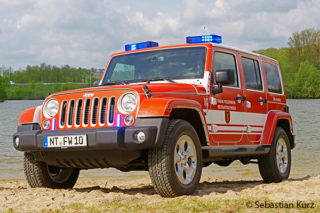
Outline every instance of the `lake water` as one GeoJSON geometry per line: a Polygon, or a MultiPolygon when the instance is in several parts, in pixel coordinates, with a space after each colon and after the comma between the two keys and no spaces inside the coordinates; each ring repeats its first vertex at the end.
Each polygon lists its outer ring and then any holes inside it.
{"type": "MultiPolygon", "coordinates": [[[[296,135],[296,140],[297,146],[292,152],[292,168],[290,177],[297,178],[304,177],[308,175],[315,175],[320,174],[320,166],[319,162],[320,150],[320,99],[314,100],[288,100],[288,104],[290,108],[290,112],[294,120],[294,128],[296,135]]],[[[12,144],[12,135],[16,132],[17,122],[22,111],[28,108],[42,104],[42,101],[25,101],[6,101],[0,104],[0,179],[24,179],[23,166],[23,153],[15,150],[12,144]]],[[[203,175],[212,177],[223,178],[260,179],[260,175],[256,164],[243,165],[237,161],[232,163],[229,167],[220,167],[216,165],[211,165],[203,169],[203,175]]],[[[138,171],[140,172],[121,172],[115,169],[95,169],[93,170],[81,171],[80,175],[80,179],[96,178],[115,179],[136,178],[148,176],[148,172],[138,171]]]]}

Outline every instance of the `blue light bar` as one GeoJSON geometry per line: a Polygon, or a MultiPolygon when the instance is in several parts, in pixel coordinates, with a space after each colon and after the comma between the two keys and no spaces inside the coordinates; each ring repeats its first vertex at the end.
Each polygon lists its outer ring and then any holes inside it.
{"type": "Polygon", "coordinates": [[[147,41],[145,42],[130,44],[125,45],[125,51],[131,51],[139,49],[143,49],[153,47],[157,47],[160,45],[156,42],[151,41],[147,41]]]}
{"type": "Polygon", "coordinates": [[[208,42],[217,43],[222,43],[222,37],[217,35],[212,34],[210,35],[196,36],[192,36],[186,37],[186,42],[190,44],[195,43],[210,43],[208,42]]]}

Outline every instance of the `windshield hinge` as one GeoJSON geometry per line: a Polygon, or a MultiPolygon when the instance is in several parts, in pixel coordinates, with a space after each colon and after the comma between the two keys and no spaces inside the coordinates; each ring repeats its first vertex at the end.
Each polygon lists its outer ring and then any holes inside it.
{"type": "Polygon", "coordinates": [[[145,86],[144,84],[143,89],[147,97],[150,98],[152,97],[152,94],[150,90],[146,84],[145,86]]]}

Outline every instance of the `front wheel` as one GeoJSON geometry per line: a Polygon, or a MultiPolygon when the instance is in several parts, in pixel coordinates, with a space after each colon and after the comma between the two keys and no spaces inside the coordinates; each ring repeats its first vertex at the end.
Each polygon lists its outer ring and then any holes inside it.
{"type": "Polygon", "coordinates": [[[32,153],[25,153],[24,158],[24,167],[25,175],[29,185],[33,188],[40,187],[60,189],[72,188],[75,184],[78,178],[79,174],[79,169],[67,168],[61,168],[53,166],[50,166],[43,162],[37,161],[34,157],[32,153]]]}
{"type": "Polygon", "coordinates": [[[279,127],[276,127],[273,140],[268,154],[258,159],[259,170],[262,177],[264,181],[268,183],[273,182],[280,182],[284,180],[288,179],[290,173],[291,165],[291,150],[289,140],[287,135],[283,128],[279,127]]]}
{"type": "Polygon", "coordinates": [[[164,197],[173,197],[183,195],[189,195],[194,192],[200,180],[202,169],[202,155],[200,142],[197,133],[191,124],[184,120],[178,119],[174,120],[170,120],[164,141],[162,147],[150,150],[148,154],[148,161],[149,173],[154,187],[157,193],[164,197]]]}

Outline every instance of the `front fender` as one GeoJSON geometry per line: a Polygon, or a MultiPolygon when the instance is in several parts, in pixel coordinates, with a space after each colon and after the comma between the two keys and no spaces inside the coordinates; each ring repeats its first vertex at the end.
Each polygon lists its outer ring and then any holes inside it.
{"type": "Polygon", "coordinates": [[[289,121],[291,134],[294,135],[293,131],[292,118],[290,114],[285,112],[279,111],[270,111],[268,114],[265,125],[262,139],[261,144],[264,145],[271,145],[273,137],[277,124],[279,120],[284,119],[289,121]]]}
{"type": "Polygon", "coordinates": [[[36,107],[30,108],[28,109],[23,111],[20,116],[18,123],[19,124],[35,123],[39,123],[40,125],[40,122],[42,106],[41,105],[36,107]]]}
{"type": "Polygon", "coordinates": [[[138,112],[137,117],[161,117],[165,116],[166,117],[170,116],[171,111],[175,108],[192,108],[196,109],[201,112],[203,112],[201,104],[193,100],[187,99],[174,99],[156,98],[152,98],[150,99],[145,99],[141,104],[140,108],[138,112]]]}

